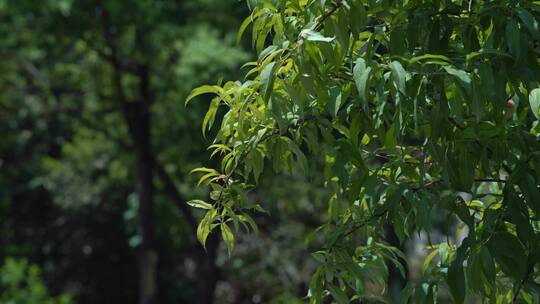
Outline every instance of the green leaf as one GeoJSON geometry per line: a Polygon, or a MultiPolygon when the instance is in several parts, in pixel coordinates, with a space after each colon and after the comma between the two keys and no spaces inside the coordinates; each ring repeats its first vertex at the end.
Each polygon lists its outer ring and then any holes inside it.
{"type": "Polygon", "coordinates": [[[448,74],[449,74],[455,77],[462,88],[470,97],[471,94],[471,79],[467,72],[466,72],[462,70],[458,70],[453,67],[447,66],[444,67],[444,68],[448,74]]]}
{"type": "Polygon", "coordinates": [[[435,64],[444,65],[449,65],[451,61],[448,57],[441,55],[430,54],[424,54],[426,55],[417,56],[410,59],[409,63],[412,64],[422,61],[427,60],[425,63],[435,64]]]}
{"type": "Polygon", "coordinates": [[[507,44],[511,54],[512,54],[517,57],[519,57],[521,48],[520,41],[520,34],[517,22],[513,19],[511,19],[507,24],[505,34],[506,32],[506,38],[507,44]]]}
{"type": "Polygon", "coordinates": [[[220,94],[224,91],[223,90],[220,86],[214,85],[203,85],[192,90],[185,102],[186,106],[193,98],[203,94],[211,93],[216,94],[220,94]]]}
{"type": "Polygon", "coordinates": [[[262,70],[260,74],[261,94],[264,100],[268,101],[272,92],[274,83],[276,66],[276,62],[271,62],[262,70]]]}
{"type": "Polygon", "coordinates": [[[301,31],[300,36],[302,38],[309,41],[324,42],[329,42],[333,41],[336,37],[326,37],[324,36],[320,33],[311,29],[306,29],[301,31]]]}
{"type": "Polygon", "coordinates": [[[258,234],[259,230],[258,231],[258,227],[254,220],[247,214],[241,214],[237,216],[240,221],[248,223],[249,226],[254,233],[258,234]]]}
{"type": "Polygon", "coordinates": [[[227,224],[223,223],[220,226],[221,230],[221,234],[224,241],[226,245],[229,256],[231,255],[234,245],[234,236],[227,224]]]}
{"type": "Polygon", "coordinates": [[[463,266],[464,257],[466,248],[462,245],[458,250],[455,259],[450,266],[448,270],[448,277],[447,281],[453,298],[455,302],[459,304],[464,302],[466,290],[465,281],[465,276],[463,266]]]}
{"type": "Polygon", "coordinates": [[[530,174],[523,174],[520,178],[518,183],[524,195],[528,205],[535,213],[538,216],[540,216],[540,190],[538,189],[538,185],[534,177],[530,174]]]}
{"type": "Polygon", "coordinates": [[[487,279],[490,283],[494,283],[496,278],[496,272],[495,263],[487,247],[483,245],[480,249],[480,258],[482,265],[482,270],[487,279]]]}
{"type": "Polygon", "coordinates": [[[368,84],[371,72],[371,67],[367,66],[366,61],[362,58],[358,58],[353,69],[353,78],[355,82],[359,96],[360,102],[366,110],[368,106],[368,84]]]}
{"type": "Polygon", "coordinates": [[[525,255],[525,250],[516,236],[505,231],[501,231],[494,234],[489,241],[487,245],[491,254],[500,266],[503,272],[517,280],[521,279],[525,271],[527,259],[525,255]]]}
{"type": "Polygon", "coordinates": [[[529,103],[531,107],[531,109],[536,119],[540,119],[540,88],[535,88],[537,89],[532,90],[529,95],[529,103]]]}
{"type": "Polygon", "coordinates": [[[210,209],[205,215],[201,221],[200,222],[197,228],[197,237],[202,246],[205,248],[206,239],[212,230],[212,225],[217,215],[217,210],[215,209],[210,209]]]}
{"type": "Polygon", "coordinates": [[[528,11],[524,8],[517,8],[517,13],[520,18],[527,29],[531,34],[534,39],[539,40],[540,40],[540,34],[538,26],[538,23],[534,16],[528,11]]]}
{"type": "Polygon", "coordinates": [[[246,18],[242,23],[237,34],[237,43],[240,43],[242,37],[248,25],[252,23],[254,16],[250,16],[246,18]]]}
{"type": "Polygon", "coordinates": [[[209,210],[212,209],[212,205],[208,203],[201,200],[191,200],[187,202],[188,205],[196,208],[205,209],[209,210]]]}
{"type": "Polygon", "coordinates": [[[433,259],[438,253],[438,249],[434,249],[430,254],[428,254],[423,264],[422,269],[422,274],[425,275],[425,273],[430,264],[433,259]]]}
{"type": "Polygon", "coordinates": [[[406,95],[406,87],[407,73],[404,69],[400,62],[396,61],[392,61],[389,66],[392,72],[393,79],[396,86],[396,87],[401,94],[406,95]]]}
{"type": "Polygon", "coordinates": [[[336,301],[339,304],[347,304],[349,303],[349,299],[345,292],[341,289],[332,285],[330,287],[329,285],[329,290],[332,295],[332,296],[336,301]]]}
{"type": "Polygon", "coordinates": [[[220,102],[220,98],[216,98],[210,103],[209,108],[204,118],[202,127],[203,137],[207,138],[206,137],[206,130],[211,128],[214,122],[219,104],[220,102]]]}
{"type": "Polygon", "coordinates": [[[334,118],[336,117],[342,102],[342,92],[340,87],[336,86],[335,87],[331,87],[328,92],[329,96],[329,100],[327,102],[326,106],[327,110],[334,118]]]}

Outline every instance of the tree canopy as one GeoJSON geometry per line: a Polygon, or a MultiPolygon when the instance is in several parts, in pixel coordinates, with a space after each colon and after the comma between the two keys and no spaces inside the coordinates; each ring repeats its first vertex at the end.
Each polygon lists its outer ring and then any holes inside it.
{"type": "Polygon", "coordinates": [[[475,294],[488,303],[538,303],[540,260],[540,88],[539,84],[540,66],[540,5],[539,1],[435,0],[414,1],[364,0],[249,0],[251,14],[239,28],[239,37],[252,27],[252,44],[258,55],[257,60],[244,64],[247,71],[243,80],[223,82],[194,89],[186,102],[206,92],[214,95],[203,122],[203,130],[216,130],[209,148],[220,161],[218,168],[204,167],[193,170],[201,174],[200,183],[211,187],[210,201],[194,200],[188,204],[207,212],[198,225],[197,235],[202,245],[213,230],[219,230],[230,252],[233,248],[236,232],[243,227],[255,231],[257,226],[251,215],[263,209],[248,194],[258,184],[261,173],[268,169],[304,178],[328,190],[325,221],[316,231],[319,250],[312,255],[320,264],[312,276],[308,295],[312,303],[324,303],[329,296],[338,303],[378,299],[382,295],[390,263],[404,272],[405,258],[400,250],[387,242],[387,232],[392,231],[402,243],[421,232],[429,232],[434,224],[434,214],[443,214],[442,223],[456,236],[429,245],[420,282],[402,289],[402,302],[433,303],[442,287],[447,286],[455,303],[462,303],[475,294]]]}

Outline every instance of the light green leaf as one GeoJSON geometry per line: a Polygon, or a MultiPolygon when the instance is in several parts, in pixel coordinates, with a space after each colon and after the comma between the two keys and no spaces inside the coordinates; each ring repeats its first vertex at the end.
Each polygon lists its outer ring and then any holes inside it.
{"type": "Polygon", "coordinates": [[[201,200],[197,200],[191,200],[187,202],[188,205],[196,208],[205,209],[209,210],[212,209],[212,205],[208,203],[201,200]]]}
{"type": "Polygon", "coordinates": [[[392,61],[389,66],[392,72],[393,79],[396,86],[396,87],[401,94],[406,95],[406,87],[407,73],[404,69],[400,62],[396,61],[392,61]]]}
{"type": "Polygon", "coordinates": [[[204,85],[197,88],[193,89],[187,98],[185,102],[185,106],[186,105],[195,97],[204,94],[211,93],[216,94],[220,94],[224,91],[223,90],[220,86],[214,85],[204,85]]]}
{"type": "Polygon", "coordinates": [[[331,87],[328,92],[329,98],[326,105],[327,110],[334,118],[336,117],[342,102],[342,95],[341,88],[337,86],[333,87],[331,87]]]}
{"type": "Polygon", "coordinates": [[[254,233],[258,234],[259,230],[258,231],[258,227],[254,220],[247,214],[241,214],[237,216],[240,221],[248,223],[249,226],[254,233]]]}
{"type": "Polygon", "coordinates": [[[202,127],[203,137],[207,138],[206,137],[206,130],[211,128],[214,122],[219,104],[220,102],[220,98],[216,98],[210,103],[209,108],[204,118],[202,127]]]}
{"type": "Polygon", "coordinates": [[[462,70],[458,70],[453,67],[447,66],[444,67],[444,68],[448,74],[449,74],[455,77],[460,85],[470,97],[471,92],[471,88],[472,84],[471,83],[471,79],[467,73],[468,72],[466,72],[462,70]]]}
{"type": "Polygon", "coordinates": [[[533,113],[537,119],[540,119],[540,88],[535,88],[537,89],[532,90],[529,95],[529,103],[531,107],[531,109],[533,113]]]}
{"type": "Polygon", "coordinates": [[[227,224],[223,223],[220,226],[221,230],[221,234],[224,241],[226,245],[229,256],[231,255],[234,245],[234,236],[227,224]]]}
{"type": "Polygon", "coordinates": [[[368,66],[363,58],[358,58],[353,69],[353,78],[355,82],[358,92],[361,104],[363,105],[364,109],[366,109],[368,105],[368,93],[367,91],[369,79],[371,71],[371,67],[368,66]]]}
{"type": "Polygon", "coordinates": [[[415,57],[414,57],[410,60],[409,64],[413,64],[420,61],[428,60],[427,64],[428,63],[432,63],[442,65],[448,65],[451,61],[448,57],[441,55],[430,54],[427,54],[415,57]]]}
{"type": "Polygon", "coordinates": [[[438,249],[434,249],[429,255],[428,254],[423,264],[422,269],[422,274],[425,275],[425,273],[430,264],[434,257],[438,254],[439,250],[438,249]]]}
{"type": "Polygon", "coordinates": [[[200,222],[197,228],[197,237],[202,246],[205,248],[206,239],[212,230],[212,225],[217,215],[217,210],[215,209],[210,209],[205,215],[201,221],[200,222]]]}
{"type": "Polygon", "coordinates": [[[260,79],[261,89],[260,91],[262,96],[265,101],[268,101],[272,92],[275,76],[276,63],[275,62],[271,62],[261,71],[260,75],[260,79]]]}
{"type": "Polygon", "coordinates": [[[300,36],[302,38],[309,41],[325,42],[329,42],[333,41],[336,37],[326,37],[324,36],[320,33],[311,29],[306,29],[301,31],[300,36]]]}

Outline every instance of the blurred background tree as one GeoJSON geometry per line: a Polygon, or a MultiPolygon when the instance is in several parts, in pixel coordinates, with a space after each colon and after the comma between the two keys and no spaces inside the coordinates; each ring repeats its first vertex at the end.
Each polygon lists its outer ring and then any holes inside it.
{"type": "MultiPolygon", "coordinates": [[[[267,178],[268,188],[253,194],[271,212],[272,217],[261,216],[261,234],[245,236],[231,259],[213,235],[205,253],[195,238],[196,223],[200,215],[186,206],[186,200],[204,195],[206,189],[193,189],[195,182],[187,173],[209,158],[205,150],[208,144],[199,131],[207,103],[185,109],[182,102],[193,87],[220,78],[239,78],[239,65],[254,56],[235,42],[237,29],[249,12],[244,2],[209,0],[138,0],[122,1],[74,0],[20,1],[0,0],[0,55],[0,213],[0,260],[6,262],[7,274],[16,271],[22,280],[37,281],[38,297],[70,293],[49,303],[191,303],[215,303],[290,302],[305,295],[305,285],[314,266],[305,256],[304,236],[319,223],[320,211],[309,200],[325,194],[309,188],[303,180],[276,181],[267,178]],[[14,261],[11,257],[28,259],[33,265],[14,261]],[[44,283],[36,278],[41,271],[44,283]]],[[[1,303],[11,303],[11,293],[3,293],[1,303]]]]}

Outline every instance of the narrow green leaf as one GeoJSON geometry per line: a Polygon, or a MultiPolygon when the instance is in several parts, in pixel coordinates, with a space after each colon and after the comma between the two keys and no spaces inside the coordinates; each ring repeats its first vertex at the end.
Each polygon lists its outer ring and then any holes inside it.
{"type": "Polygon", "coordinates": [[[455,259],[450,266],[448,270],[448,276],[447,280],[454,302],[459,304],[464,302],[466,290],[465,281],[465,276],[463,266],[464,256],[465,252],[465,248],[461,247],[458,250],[457,255],[455,259]]]}
{"type": "Polygon", "coordinates": [[[410,62],[408,63],[412,64],[416,63],[420,61],[428,60],[429,63],[439,64],[442,65],[446,65],[450,64],[451,60],[447,57],[442,55],[429,54],[425,54],[425,55],[418,56],[411,58],[410,62]]]}
{"type": "Polygon", "coordinates": [[[423,264],[422,269],[422,274],[425,275],[425,273],[430,264],[433,259],[438,253],[438,249],[434,249],[430,254],[428,254],[423,264]]]}
{"type": "Polygon", "coordinates": [[[345,292],[339,288],[332,285],[330,287],[329,285],[329,290],[332,295],[332,296],[336,301],[339,304],[347,304],[349,303],[349,299],[345,292]]]}
{"type": "Polygon", "coordinates": [[[250,16],[246,18],[242,23],[237,34],[237,43],[240,43],[240,41],[248,25],[251,24],[253,20],[253,16],[250,16]]]}
{"type": "Polygon", "coordinates": [[[215,219],[217,214],[217,210],[215,209],[210,209],[205,215],[203,218],[200,222],[197,228],[197,237],[202,246],[205,248],[206,239],[212,230],[212,225],[215,219]]]}
{"type": "Polygon", "coordinates": [[[358,91],[360,102],[366,110],[368,106],[368,93],[367,91],[369,79],[371,71],[371,67],[367,66],[366,61],[362,58],[358,58],[353,69],[353,78],[355,82],[358,91]]]}
{"type": "Polygon", "coordinates": [[[524,8],[518,8],[517,11],[518,15],[527,29],[531,34],[534,39],[539,40],[540,40],[540,35],[538,23],[533,14],[532,14],[524,8]]]}
{"type": "Polygon", "coordinates": [[[203,137],[207,138],[206,137],[206,133],[207,129],[209,130],[212,126],[215,120],[216,115],[218,107],[220,102],[219,98],[216,98],[210,103],[209,108],[204,118],[202,128],[203,137]]]}
{"type": "Polygon", "coordinates": [[[260,91],[262,96],[265,101],[268,101],[272,92],[275,76],[276,63],[275,62],[271,62],[261,71],[260,76],[261,91],[260,91]]]}
{"type": "Polygon", "coordinates": [[[212,205],[208,203],[201,200],[191,200],[187,202],[188,205],[196,208],[205,209],[209,210],[212,209],[212,205]]]}
{"type": "Polygon", "coordinates": [[[460,85],[470,97],[471,91],[471,79],[467,73],[468,72],[466,72],[462,70],[458,70],[453,67],[447,66],[444,67],[444,68],[448,74],[449,74],[455,77],[460,85]]]}
{"type": "Polygon", "coordinates": [[[324,42],[329,42],[333,41],[336,37],[326,37],[324,36],[320,33],[311,29],[306,29],[301,31],[300,36],[302,38],[309,41],[324,42]]]}
{"type": "Polygon", "coordinates": [[[329,99],[327,102],[326,106],[327,110],[334,118],[336,117],[342,102],[342,92],[340,87],[336,86],[335,87],[331,87],[328,91],[329,99]]]}
{"type": "Polygon", "coordinates": [[[226,245],[229,256],[231,255],[234,245],[234,236],[227,224],[223,223],[220,225],[222,237],[226,245]]]}
{"type": "Polygon", "coordinates": [[[197,88],[193,89],[187,98],[185,102],[185,106],[186,105],[195,97],[204,94],[211,93],[216,94],[220,94],[224,91],[223,90],[220,86],[214,85],[204,85],[197,88]]]}
{"type": "Polygon", "coordinates": [[[521,48],[520,41],[520,34],[517,22],[513,19],[511,19],[507,24],[505,31],[507,44],[511,54],[512,54],[517,57],[519,57],[521,48]]]}
{"type": "Polygon", "coordinates": [[[540,119],[540,88],[535,88],[537,89],[532,90],[529,95],[529,103],[531,107],[531,109],[536,119],[540,119]]]}
{"type": "Polygon", "coordinates": [[[392,76],[396,87],[401,94],[406,95],[406,85],[407,73],[404,69],[400,62],[396,61],[392,61],[389,66],[392,72],[392,76]]]}

